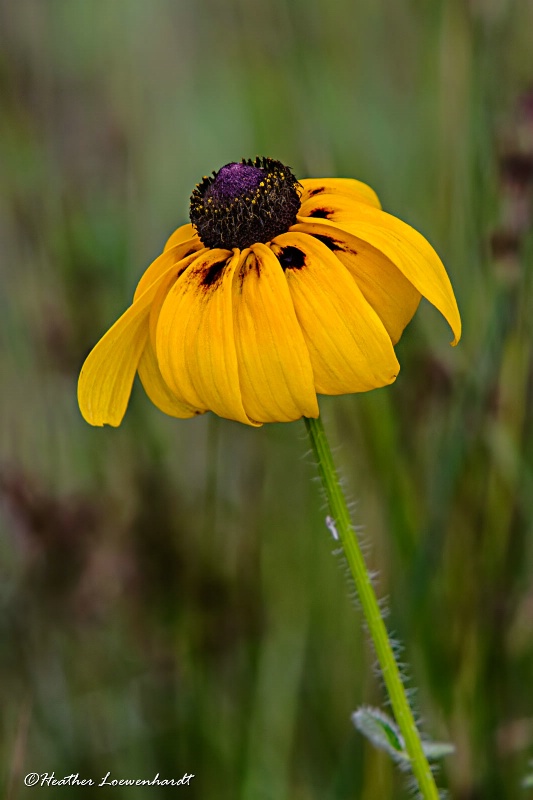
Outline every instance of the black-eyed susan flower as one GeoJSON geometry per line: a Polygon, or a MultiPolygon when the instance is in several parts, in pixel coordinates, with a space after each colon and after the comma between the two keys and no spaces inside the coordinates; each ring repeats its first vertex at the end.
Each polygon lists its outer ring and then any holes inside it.
{"type": "Polygon", "coordinates": [[[429,243],[413,228],[383,211],[373,189],[353,179],[309,179],[298,182],[288,167],[266,157],[226,165],[196,186],[191,198],[190,223],[179,227],[169,239],[162,254],[147,268],[137,287],[132,304],[91,351],[80,373],[78,397],[82,415],[92,425],[119,425],[125,413],[136,372],[152,402],[171,417],[186,418],[209,411],[251,425],[318,416],[317,394],[332,395],[365,391],[393,383],[400,368],[393,348],[424,296],[444,315],[454,334],[453,345],[460,339],[461,323],[452,287],[441,261],[429,243]]]}

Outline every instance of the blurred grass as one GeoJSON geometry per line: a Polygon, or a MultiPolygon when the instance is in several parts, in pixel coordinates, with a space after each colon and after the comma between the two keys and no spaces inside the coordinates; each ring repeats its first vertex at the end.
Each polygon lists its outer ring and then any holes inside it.
{"type": "MultiPolygon", "coordinates": [[[[189,193],[199,177],[240,156],[269,155],[292,165],[299,176],[355,176],[375,186],[386,208],[422,230],[443,256],[457,293],[466,331],[458,349],[447,348],[449,332],[434,310],[423,305],[397,348],[403,372],[393,387],[366,395],[324,399],[322,405],[369,549],[369,562],[380,571],[379,593],[390,596],[390,626],[404,643],[427,733],[458,746],[439,776],[457,800],[519,798],[533,743],[533,510],[531,174],[526,166],[533,152],[532,4],[507,0],[329,3],[193,0],[4,0],[0,4],[0,127],[1,355],[1,596],[2,777],[6,798],[57,797],[59,788],[25,788],[21,778],[30,771],[89,777],[176,777],[193,772],[189,797],[253,800],[408,797],[402,778],[350,728],[350,714],[360,703],[383,703],[368,646],[331,547],[302,424],[252,430],[208,416],[183,423],[163,417],[137,388],[121,429],[91,429],[80,419],[75,397],[77,374],[85,354],[127,304],[138,278],[172,229],[186,219],[189,193]]],[[[148,789],[116,788],[113,797],[148,797],[148,789]]],[[[62,789],[89,798],[96,788],[62,789]]],[[[153,788],[149,797],[168,796],[170,790],[153,788]]]]}

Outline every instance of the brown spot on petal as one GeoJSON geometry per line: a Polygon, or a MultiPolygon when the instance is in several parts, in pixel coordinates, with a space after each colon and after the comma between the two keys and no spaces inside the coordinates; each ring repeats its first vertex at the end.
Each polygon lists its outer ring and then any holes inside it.
{"type": "Polygon", "coordinates": [[[308,217],[317,218],[329,219],[330,217],[334,213],[333,209],[323,208],[316,208],[308,217]]]}
{"type": "Polygon", "coordinates": [[[337,240],[332,236],[325,235],[319,234],[312,234],[314,238],[320,241],[328,247],[332,252],[339,251],[355,256],[358,254],[356,250],[337,240]]]}
{"type": "Polygon", "coordinates": [[[220,279],[222,275],[223,269],[226,264],[227,259],[224,259],[211,265],[205,272],[201,282],[202,285],[209,288],[215,285],[220,279]]]}
{"type": "Polygon", "coordinates": [[[327,246],[331,251],[338,251],[344,249],[342,245],[336,241],[333,237],[325,235],[313,234],[314,238],[317,239],[327,246]]]}
{"type": "Polygon", "coordinates": [[[253,254],[249,254],[246,258],[241,264],[239,270],[238,276],[239,282],[239,287],[241,291],[246,274],[254,270],[259,278],[260,274],[261,276],[260,264],[258,259],[253,254]]]}
{"type": "Polygon", "coordinates": [[[283,269],[299,269],[306,265],[306,257],[304,252],[299,248],[292,246],[285,246],[278,251],[276,255],[283,269]]]}

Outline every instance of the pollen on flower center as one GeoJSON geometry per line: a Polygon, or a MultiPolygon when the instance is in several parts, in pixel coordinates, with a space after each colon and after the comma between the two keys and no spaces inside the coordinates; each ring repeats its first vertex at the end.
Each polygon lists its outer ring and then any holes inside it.
{"type": "Polygon", "coordinates": [[[278,161],[259,157],[254,160],[243,160],[239,163],[231,163],[224,166],[211,177],[206,177],[194,188],[190,203],[190,219],[204,245],[210,248],[243,249],[257,242],[266,243],[276,236],[287,231],[296,221],[296,216],[300,207],[300,185],[290,169],[278,161]]]}

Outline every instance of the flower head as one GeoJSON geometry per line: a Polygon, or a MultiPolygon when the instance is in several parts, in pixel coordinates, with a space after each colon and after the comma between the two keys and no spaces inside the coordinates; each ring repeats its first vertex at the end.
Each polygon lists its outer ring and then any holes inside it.
{"type": "Polygon", "coordinates": [[[331,395],[365,391],[392,383],[400,370],[393,348],[424,296],[444,315],[454,334],[453,345],[460,339],[461,321],[450,282],[438,255],[418,231],[383,211],[373,189],[353,179],[309,179],[298,182],[289,168],[272,159],[256,159],[226,165],[196,186],[191,198],[190,223],[179,227],[169,239],[162,254],[147,268],[137,287],[132,304],[91,351],[80,373],[78,399],[83,416],[92,425],[119,425],[126,411],[136,371],[151,401],[168,415],[184,419],[207,411],[251,425],[318,416],[317,392],[331,395]]]}

